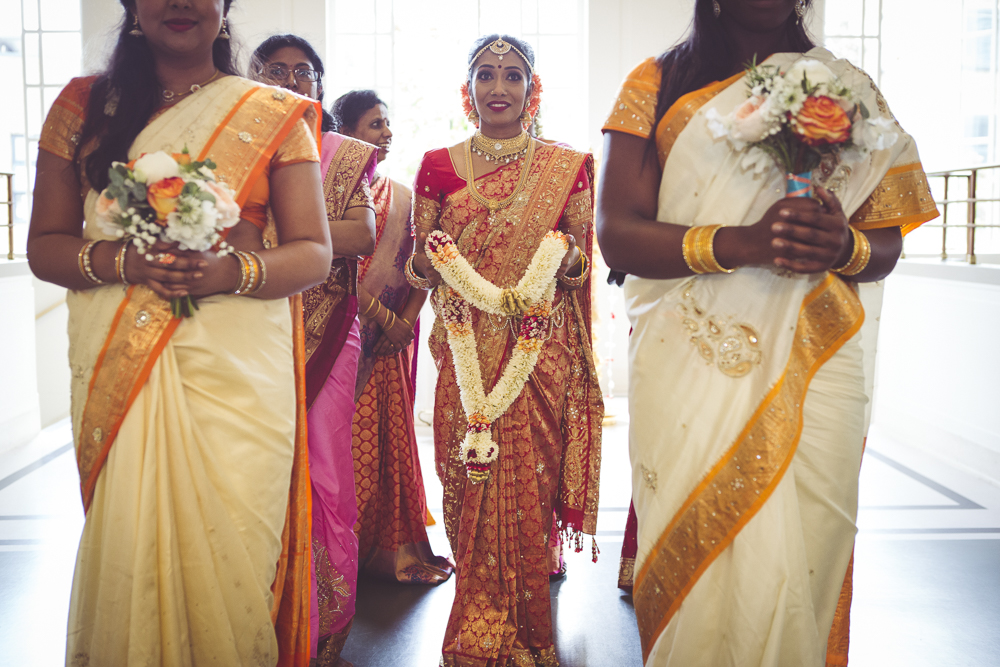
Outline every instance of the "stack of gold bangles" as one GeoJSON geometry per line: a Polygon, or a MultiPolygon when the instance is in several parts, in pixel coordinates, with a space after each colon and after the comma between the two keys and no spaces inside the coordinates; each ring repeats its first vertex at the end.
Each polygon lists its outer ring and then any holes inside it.
{"type": "Polygon", "coordinates": [[[433,285],[429,279],[418,275],[413,268],[414,255],[411,255],[404,266],[404,275],[411,286],[417,289],[425,290],[429,290],[433,288],[433,285]]]}
{"type": "Polygon", "coordinates": [[[682,245],[682,250],[684,261],[692,272],[696,274],[717,273],[732,273],[736,268],[728,269],[721,266],[714,255],[714,237],[723,225],[704,225],[690,228],[684,235],[682,245]]]}
{"type": "Polygon", "coordinates": [[[851,226],[850,231],[853,238],[853,250],[851,255],[846,264],[841,267],[831,269],[831,270],[844,276],[853,276],[858,274],[865,270],[870,261],[872,252],[871,245],[866,235],[851,226]]]}
{"type": "Polygon", "coordinates": [[[577,277],[572,277],[564,274],[559,280],[565,287],[573,289],[578,288],[583,285],[589,275],[590,265],[586,256],[581,251],[580,258],[570,269],[582,263],[580,273],[577,277]]]}
{"type": "Polygon", "coordinates": [[[92,261],[92,254],[94,247],[102,240],[91,240],[83,245],[78,255],[78,267],[81,274],[87,281],[96,286],[108,284],[99,278],[93,270],[92,261]]]}
{"type": "Polygon", "coordinates": [[[254,251],[245,251],[235,250],[233,251],[240,263],[241,275],[240,283],[233,294],[247,296],[253,295],[262,289],[266,283],[267,274],[266,266],[259,256],[254,251]]]}
{"type": "MultiPolygon", "coordinates": [[[[370,302],[365,309],[360,314],[365,317],[375,320],[378,323],[377,317],[383,309],[381,302],[377,299],[372,297],[370,302]],[[374,312],[371,311],[374,306],[374,312]]],[[[384,320],[380,325],[384,331],[395,325],[397,317],[392,310],[385,308],[385,316],[384,320]]],[[[412,326],[407,319],[398,317],[409,325],[412,330],[412,326]]]]}

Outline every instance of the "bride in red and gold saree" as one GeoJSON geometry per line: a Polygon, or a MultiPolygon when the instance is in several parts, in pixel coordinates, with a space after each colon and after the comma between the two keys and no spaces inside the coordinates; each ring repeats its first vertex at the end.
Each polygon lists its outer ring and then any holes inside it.
{"type": "MultiPolygon", "coordinates": [[[[439,284],[431,298],[437,316],[429,343],[438,371],[434,413],[435,464],[444,489],[444,522],[457,564],[456,594],[445,636],[442,665],[455,666],[556,665],[549,588],[548,544],[554,513],[562,531],[593,534],[596,526],[603,404],[592,356],[588,265],[593,223],[592,158],[587,154],[530,139],[520,126],[520,116],[529,106],[533,56],[528,45],[493,34],[478,41],[470,59],[470,76],[481,132],[455,148],[432,150],[424,156],[415,181],[413,225],[419,242],[447,234],[473,271],[509,295],[523,277],[534,255],[552,238],[552,232],[571,232],[578,241],[563,259],[539,349],[526,344],[521,315],[539,311],[517,307],[500,316],[470,305],[471,329],[478,358],[455,357],[452,327],[441,320],[453,317],[454,295],[448,284],[439,284]],[[469,375],[461,364],[476,363],[486,394],[507,380],[520,349],[538,349],[537,361],[505,411],[486,428],[463,405],[473,388],[460,385],[457,375],[469,375]],[[493,462],[471,464],[464,440],[485,431],[497,449],[493,462]]],[[[419,246],[408,268],[412,285],[438,279],[419,246]]]]}

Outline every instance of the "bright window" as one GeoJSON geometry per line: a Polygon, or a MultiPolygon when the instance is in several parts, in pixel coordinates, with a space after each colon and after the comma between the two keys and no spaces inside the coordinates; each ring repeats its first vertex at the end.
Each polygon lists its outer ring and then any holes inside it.
{"type": "MultiPolygon", "coordinates": [[[[15,233],[14,252],[24,254],[31,203],[35,163],[41,127],[49,108],[63,86],[73,77],[79,75],[82,61],[80,0],[0,0],[0,52],[0,89],[5,91],[6,99],[0,107],[0,172],[14,173],[15,233]]],[[[0,207],[0,225],[6,222],[4,209],[0,207]]],[[[6,255],[7,241],[4,235],[0,248],[6,255]]]]}
{"type": "Polygon", "coordinates": [[[544,90],[539,120],[546,138],[564,141],[579,149],[587,149],[587,60],[585,0],[524,0],[504,3],[462,0],[427,0],[420,2],[385,0],[328,0],[332,18],[328,39],[326,105],[351,89],[374,88],[388,105],[394,135],[392,152],[380,170],[405,183],[411,182],[424,151],[457,143],[471,134],[471,127],[462,113],[459,90],[466,77],[468,52],[474,40],[485,33],[505,33],[527,40],[536,50],[536,69],[542,78],[544,90]]]}

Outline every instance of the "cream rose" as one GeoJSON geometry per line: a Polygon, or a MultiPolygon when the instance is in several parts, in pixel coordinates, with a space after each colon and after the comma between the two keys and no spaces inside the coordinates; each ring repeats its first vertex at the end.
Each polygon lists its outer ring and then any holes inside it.
{"type": "Polygon", "coordinates": [[[137,181],[145,183],[155,183],[164,179],[178,177],[180,174],[178,165],[174,158],[162,151],[145,154],[136,160],[133,169],[137,181]]]}

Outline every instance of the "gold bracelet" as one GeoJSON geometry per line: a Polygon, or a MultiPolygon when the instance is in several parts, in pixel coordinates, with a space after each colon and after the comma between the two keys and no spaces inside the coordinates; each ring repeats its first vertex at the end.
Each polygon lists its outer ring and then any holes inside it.
{"type": "Polygon", "coordinates": [[[391,309],[386,308],[387,315],[386,319],[386,323],[382,330],[387,330],[392,328],[395,323],[396,319],[395,314],[391,309]],[[392,319],[390,324],[389,318],[393,318],[392,319]]]}
{"type": "Polygon", "coordinates": [[[404,275],[411,286],[417,289],[428,290],[432,289],[433,285],[429,279],[418,275],[413,267],[413,262],[415,255],[411,255],[404,266],[404,275]]]}
{"type": "Polygon", "coordinates": [[[123,285],[128,286],[131,284],[126,280],[125,267],[125,258],[129,242],[127,239],[116,253],[115,262],[116,274],[119,280],[123,285]]]}
{"type": "Polygon", "coordinates": [[[684,260],[691,271],[696,274],[717,273],[731,273],[735,271],[736,267],[729,269],[722,267],[715,256],[714,249],[714,237],[723,226],[719,225],[706,225],[691,228],[685,232],[682,243],[682,252],[684,260]]]}
{"type": "Polygon", "coordinates": [[[249,270],[249,263],[240,251],[234,251],[233,254],[237,259],[240,264],[240,280],[236,288],[233,293],[235,295],[240,295],[247,285],[249,270]]]}
{"type": "Polygon", "coordinates": [[[108,284],[99,278],[94,272],[92,266],[92,254],[93,248],[102,240],[93,240],[88,242],[82,247],[78,256],[78,266],[81,273],[87,281],[96,286],[108,284]]]}
{"type": "Polygon", "coordinates": [[[870,262],[872,251],[870,242],[865,234],[851,226],[850,230],[852,235],[854,248],[850,257],[846,264],[841,267],[830,269],[843,276],[853,276],[863,272],[870,262]]]}
{"type": "Polygon", "coordinates": [[[372,297],[363,314],[367,318],[371,319],[379,313],[380,302],[376,298],[372,297]],[[375,311],[372,315],[371,310],[374,306],[375,311]]]}
{"type": "Polygon", "coordinates": [[[408,327],[412,330],[413,328],[413,323],[401,315],[398,315],[399,319],[406,323],[408,327]]]}
{"type": "Polygon", "coordinates": [[[575,289],[583,285],[583,284],[589,276],[590,263],[589,265],[586,255],[581,253],[581,259],[583,266],[579,276],[573,277],[564,274],[559,280],[566,287],[575,289]]]}
{"type": "Polygon", "coordinates": [[[266,265],[257,253],[253,251],[249,251],[249,255],[251,255],[259,268],[260,278],[259,282],[246,294],[255,294],[261,290],[266,285],[267,276],[266,265]]]}

